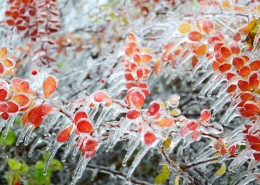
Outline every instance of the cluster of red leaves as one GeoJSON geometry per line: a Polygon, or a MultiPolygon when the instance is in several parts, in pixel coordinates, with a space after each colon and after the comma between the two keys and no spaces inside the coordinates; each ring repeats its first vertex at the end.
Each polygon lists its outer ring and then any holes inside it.
{"type": "MultiPolygon", "coordinates": [[[[0,83],[0,110],[1,116],[4,120],[8,119],[10,115],[13,115],[19,113],[23,113],[23,123],[25,124],[29,123],[37,127],[42,123],[43,117],[53,110],[52,106],[45,104],[35,105],[34,102],[37,98],[39,98],[37,93],[31,89],[30,84],[28,80],[15,77],[12,77],[9,84],[3,77],[0,83]]],[[[11,73],[15,64],[15,61],[7,57],[8,52],[6,48],[2,48],[0,51],[0,66],[2,66],[2,76],[5,76],[11,73]]],[[[43,95],[45,99],[48,99],[55,91],[57,87],[57,83],[54,77],[50,76],[44,80],[42,85],[43,95]]]]}
{"type": "Polygon", "coordinates": [[[57,6],[56,0],[41,0],[37,1],[33,0],[9,0],[9,9],[5,11],[6,18],[6,22],[10,27],[15,28],[19,32],[24,32],[24,37],[28,37],[35,41],[38,36],[43,35],[50,34],[58,31],[60,27],[58,7],[57,6]],[[48,9],[48,15],[46,11],[46,9],[48,9]]]}
{"type": "MultiPolygon", "coordinates": [[[[256,123],[260,116],[260,103],[258,97],[260,93],[260,78],[259,74],[260,66],[260,60],[249,57],[241,52],[241,45],[244,45],[244,41],[241,39],[249,33],[248,29],[253,27],[254,20],[248,24],[245,28],[240,29],[234,36],[232,41],[227,41],[222,32],[217,30],[215,24],[209,20],[205,19],[197,19],[194,27],[189,23],[184,23],[179,26],[179,32],[186,35],[186,41],[177,47],[174,42],[170,42],[163,46],[161,59],[155,63],[154,70],[156,74],[159,74],[165,62],[170,64],[173,67],[175,63],[175,58],[180,55],[183,59],[189,51],[192,50],[193,54],[192,61],[192,66],[195,68],[201,57],[206,56],[208,61],[212,61],[212,68],[214,72],[225,76],[226,84],[226,90],[233,102],[239,102],[230,104],[237,107],[242,117],[247,118],[256,123]],[[207,48],[211,46],[214,50],[210,52],[207,48]],[[183,48],[187,48],[191,48],[185,51],[183,48]]],[[[222,151],[221,154],[225,153],[226,149],[224,145],[217,144],[217,148],[222,151]]],[[[233,155],[236,147],[232,146],[233,148],[229,149],[233,155]]],[[[252,145],[250,140],[247,140],[250,146],[252,145]]],[[[189,124],[196,125],[194,121],[189,124]]],[[[251,51],[253,48],[247,48],[251,51]]],[[[228,6],[225,8],[232,8],[228,6]]]]}
{"type": "Polygon", "coordinates": [[[74,132],[75,132],[78,138],[77,143],[77,145],[83,155],[87,158],[92,158],[96,152],[99,141],[90,135],[94,132],[94,130],[93,126],[91,123],[88,118],[88,114],[84,111],[79,110],[75,113],[73,121],[74,124],[70,125],[61,131],[56,138],[58,142],[63,143],[65,143],[70,137],[73,131],[74,132]]]}
{"type": "Polygon", "coordinates": [[[138,43],[136,36],[132,33],[129,33],[127,37],[127,41],[125,45],[124,51],[125,55],[122,59],[123,64],[124,62],[125,70],[125,78],[127,81],[126,85],[127,89],[129,89],[133,87],[137,87],[141,89],[143,93],[147,96],[149,95],[149,91],[147,89],[148,85],[144,82],[149,76],[151,72],[151,62],[153,59],[153,55],[151,50],[147,48],[141,47],[138,43]]]}
{"type": "Polygon", "coordinates": [[[249,144],[250,148],[254,151],[253,154],[253,155],[255,159],[255,160],[260,161],[260,129],[254,129],[257,128],[257,122],[252,122],[255,124],[249,125],[244,126],[247,128],[244,131],[244,132],[246,135],[246,139],[249,144]]]}
{"type": "MultiPolygon", "coordinates": [[[[59,133],[56,139],[59,143],[66,143],[71,136],[74,132],[77,136],[77,145],[83,155],[87,158],[92,158],[96,152],[100,142],[97,138],[93,137],[92,134],[95,131],[93,126],[89,119],[88,113],[82,110],[78,110],[74,115],[73,120],[73,124],[72,124],[68,126],[59,133]]],[[[90,109],[94,108],[98,104],[100,104],[104,106],[104,107],[108,107],[112,105],[112,100],[105,91],[100,90],[95,92],[91,95],[91,100],[88,105],[90,109]]]]}

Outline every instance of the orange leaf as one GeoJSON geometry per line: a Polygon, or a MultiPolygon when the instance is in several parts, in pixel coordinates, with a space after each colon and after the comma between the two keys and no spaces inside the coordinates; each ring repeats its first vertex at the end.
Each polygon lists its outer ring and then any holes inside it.
{"type": "Polygon", "coordinates": [[[66,142],[69,138],[70,137],[73,126],[74,125],[70,125],[70,126],[66,128],[60,132],[56,139],[57,139],[58,142],[62,143],[66,142]]]}
{"type": "Polygon", "coordinates": [[[43,88],[44,96],[45,98],[49,98],[49,96],[53,94],[55,91],[57,87],[57,83],[54,77],[50,76],[44,80],[43,84],[43,88]]]}
{"type": "Polygon", "coordinates": [[[13,96],[12,97],[11,99],[15,101],[22,107],[26,106],[30,101],[29,97],[23,94],[17,94],[13,96]]]}

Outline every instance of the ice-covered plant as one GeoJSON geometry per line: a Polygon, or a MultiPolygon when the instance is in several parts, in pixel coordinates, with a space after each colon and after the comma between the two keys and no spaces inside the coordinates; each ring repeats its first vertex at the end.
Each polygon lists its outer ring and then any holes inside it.
{"type": "MultiPolygon", "coordinates": [[[[31,156],[38,152],[50,151],[50,155],[44,164],[43,175],[48,175],[49,169],[55,156],[68,164],[71,177],[71,184],[75,184],[81,179],[89,179],[85,169],[92,172],[92,179],[100,173],[106,173],[118,178],[119,183],[146,184],[237,184],[260,183],[260,31],[260,5],[258,1],[240,0],[169,0],[161,1],[131,0],[93,1],[21,0],[11,0],[3,2],[3,11],[0,34],[2,40],[0,52],[0,105],[1,121],[0,130],[4,129],[3,136],[7,137],[11,128],[17,136],[16,147],[29,146],[27,153],[31,156]],[[142,165],[142,159],[150,169],[155,169],[156,173],[148,172],[146,176],[142,165]],[[13,123],[21,118],[20,126],[13,123]],[[72,171],[69,166],[76,161],[72,171]],[[132,161],[130,167],[126,167],[128,161],[132,161]],[[159,160],[152,156],[158,156],[159,160]]],[[[19,173],[19,177],[24,178],[21,182],[26,183],[26,177],[19,173]]],[[[104,184],[106,180],[97,181],[97,184],[104,184]]]]}

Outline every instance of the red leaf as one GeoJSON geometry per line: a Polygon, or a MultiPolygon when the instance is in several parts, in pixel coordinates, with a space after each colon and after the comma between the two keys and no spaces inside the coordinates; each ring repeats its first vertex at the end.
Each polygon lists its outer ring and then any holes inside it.
{"type": "Polygon", "coordinates": [[[78,121],[76,125],[79,132],[84,133],[92,133],[94,130],[92,124],[86,119],[82,119],[78,121]]]}
{"type": "Polygon", "coordinates": [[[245,91],[252,91],[253,90],[251,86],[248,82],[243,80],[239,80],[238,83],[238,88],[239,86],[240,90],[245,91]]]}
{"type": "Polygon", "coordinates": [[[6,89],[2,89],[1,87],[0,92],[0,101],[4,101],[6,98],[8,93],[6,89]]]}
{"type": "Polygon", "coordinates": [[[196,31],[192,31],[188,34],[188,38],[192,41],[196,42],[200,41],[203,37],[203,36],[200,32],[196,31]]]}
{"type": "Polygon", "coordinates": [[[7,112],[11,113],[15,113],[18,112],[18,108],[19,109],[17,104],[16,104],[13,102],[9,101],[7,102],[8,106],[7,112]]]}
{"type": "Polygon", "coordinates": [[[252,74],[249,78],[249,82],[251,86],[255,89],[258,87],[259,83],[259,78],[257,73],[252,74]]]}
{"type": "Polygon", "coordinates": [[[160,108],[160,104],[155,102],[153,103],[151,103],[148,108],[147,113],[149,116],[154,116],[159,112],[160,108]]]}
{"type": "Polygon", "coordinates": [[[204,111],[203,109],[200,116],[200,120],[204,121],[209,122],[210,118],[211,118],[211,114],[209,110],[208,109],[204,109],[204,111]]]}
{"type": "Polygon", "coordinates": [[[197,121],[192,121],[192,120],[188,122],[187,127],[190,131],[194,131],[198,129],[199,125],[197,121]]]}
{"type": "Polygon", "coordinates": [[[57,137],[57,141],[61,143],[62,143],[66,142],[69,138],[70,137],[73,126],[74,125],[70,125],[70,126],[61,131],[57,137]]]}
{"type": "Polygon", "coordinates": [[[128,111],[126,116],[128,117],[126,118],[133,120],[131,119],[136,119],[138,116],[139,118],[140,112],[134,109],[133,109],[129,111],[128,111]]]}
{"type": "Polygon", "coordinates": [[[74,118],[74,122],[77,123],[80,119],[84,118],[87,119],[88,117],[87,113],[83,111],[79,111],[75,114],[74,118]]]}
{"type": "Polygon", "coordinates": [[[154,133],[148,132],[144,134],[144,143],[147,145],[151,145],[155,142],[157,138],[154,133]]]}

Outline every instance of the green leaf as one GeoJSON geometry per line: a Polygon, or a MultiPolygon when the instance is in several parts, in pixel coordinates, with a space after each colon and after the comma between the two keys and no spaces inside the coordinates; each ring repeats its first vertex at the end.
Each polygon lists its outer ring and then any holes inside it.
{"type": "Polygon", "coordinates": [[[26,163],[22,163],[21,170],[22,173],[27,173],[29,171],[29,167],[26,163]]]}
{"type": "Polygon", "coordinates": [[[19,125],[22,125],[22,116],[18,116],[15,120],[15,123],[19,125]]]}
{"type": "Polygon", "coordinates": [[[50,184],[51,174],[52,176],[52,170],[50,169],[47,170],[47,174],[45,175],[43,175],[44,167],[45,166],[43,162],[41,161],[37,161],[35,167],[35,180],[36,180],[38,184],[50,184]]]}
{"type": "Polygon", "coordinates": [[[60,69],[63,67],[64,63],[65,62],[59,62],[57,66],[58,66],[59,70],[60,69]]]}
{"type": "Polygon", "coordinates": [[[1,137],[0,138],[0,142],[8,146],[10,146],[14,144],[16,140],[16,138],[14,132],[11,130],[10,130],[5,138],[3,136],[5,131],[3,131],[1,137]]]}
{"type": "Polygon", "coordinates": [[[241,151],[245,149],[247,147],[244,145],[242,145],[239,147],[239,151],[241,151]]]}
{"type": "Polygon", "coordinates": [[[8,159],[8,164],[11,170],[19,170],[22,166],[22,164],[18,161],[14,159],[8,159]]]}
{"type": "Polygon", "coordinates": [[[228,183],[226,184],[230,185],[232,181],[232,179],[229,175],[228,179],[228,183]]]}
{"type": "Polygon", "coordinates": [[[161,184],[168,178],[169,174],[164,173],[160,173],[162,174],[157,175],[154,180],[154,183],[157,184],[161,184]]]}
{"type": "Polygon", "coordinates": [[[50,165],[50,168],[53,170],[59,170],[63,168],[63,167],[62,163],[58,160],[57,159],[53,159],[50,165]]]}

